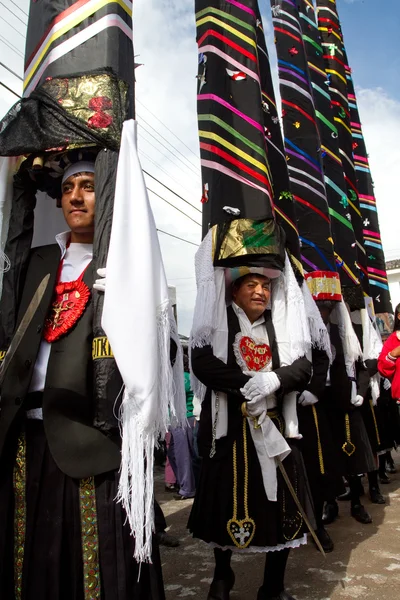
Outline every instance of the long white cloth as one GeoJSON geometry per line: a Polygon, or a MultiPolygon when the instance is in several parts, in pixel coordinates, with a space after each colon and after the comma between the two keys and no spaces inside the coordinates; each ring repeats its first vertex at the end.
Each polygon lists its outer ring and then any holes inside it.
{"type": "Polygon", "coordinates": [[[4,253],[5,246],[7,239],[8,233],[13,191],[13,176],[15,171],[17,159],[12,157],[0,157],[0,298],[2,292],[3,274],[10,269],[10,262],[8,258],[4,253]]]}
{"type": "Polygon", "coordinates": [[[153,452],[159,435],[166,433],[170,420],[169,412],[174,422],[184,422],[186,415],[186,409],[183,379],[182,353],[173,316],[157,233],[137,152],[137,123],[132,120],[124,122],[118,166],[111,237],[107,263],[107,277],[102,324],[110,343],[125,386],[121,409],[122,455],[118,499],[124,505],[135,541],[135,558],[139,561],[151,561],[151,540],[154,527],[153,502],[153,452]],[[177,357],[173,369],[170,360],[170,338],[175,340],[178,348],[177,357]]]}

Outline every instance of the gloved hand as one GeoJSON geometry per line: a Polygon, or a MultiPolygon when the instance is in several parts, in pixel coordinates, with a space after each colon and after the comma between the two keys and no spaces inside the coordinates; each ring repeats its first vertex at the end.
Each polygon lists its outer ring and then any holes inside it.
{"type": "Polygon", "coordinates": [[[257,420],[258,425],[261,425],[265,419],[267,414],[267,402],[265,398],[262,398],[258,400],[253,400],[246,403],[246,407],[247,415],[257,420]]]}
{"type": "Polygon", "coordinates": [[[389,381],[386,377],[383,382],[383,386],[386,391],[387,391],[391,388],[391,384],[390,379],[389,381]]]}
{"type": "Polygon", "coordinates": [[[97,270],[97,274],[101,277],[100,278],[95,280],[93,287],[95,289],[100,292],[104,293],[106,288],[106,270],[105,268],[101,268],[97,270]]]}
{"type": "Polygon", "coordinates": [[[279,389],[281,385],[279,378],[274,372],[262,373],[258,372],[249,380],[241,390],[242,393],[248,401],[265,398],[279,389]]]}
{"type": "Polygon", "coordinates": [[[299,405],[304,406],[309,406],[313,405],[318,402],[318,397],[314,395],[314,394],[307,390],[304,390],[300,396],[298,397],[298,401],[299,405]]]}
{"type": "Polygon", "coordinates": [[[356,407],[361,407],[364,401],[364,399],[361,395],[357,395],[351,399],[351,403],[356,407]]]}

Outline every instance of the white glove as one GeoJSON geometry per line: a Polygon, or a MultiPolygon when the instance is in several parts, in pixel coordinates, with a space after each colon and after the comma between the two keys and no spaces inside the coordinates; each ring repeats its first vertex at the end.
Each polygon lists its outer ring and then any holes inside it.
{"type": "Polygon", "coordinates": [[[281,384],[279,378],[274,372],[262,373],[258,372],[249,380],[241,390],[242,393],[248,401],[264,398],[272,394],[280,388],[281,384]]]}
{"type": "Polygon", "coordinates": [[[299,396],[298,401],[299,405],[304,406],[309,406],[313,405],[318,402],[318,398],[314,394],[309,391],[306,390],[302,392],[303,393],[299,396]]]}
{"type": "Polygon", "coordinates": [[[361,395],[357,395],[351,399],[351,403],[356,407],[361,407],[364,401],[364,399],[361,395]]]}
{"type": "Polygon", "coordinates": [[[106,286],[106,270],[105,268],[101,268],[97,270],[97,274],[101,277],[99,279],[95,280],[93,287],[95,289],[100,292],[105,292],[106,286]]]}
{"type": "Polygon", "coordinates": [[[258,425],[261,425],[265,419],[267,414],[267,402],[265,398],[261,398],[259,399],[250,401],[246,403],[246,407],[247,415],[257,420],[258,425]]]}
{"type": "Polygon", "coordinates": [[[383,382],[383,386],[386,391],[387,391],[391,388],[391,384],[390,379],[389,381],[386,377],[383,382]]]}

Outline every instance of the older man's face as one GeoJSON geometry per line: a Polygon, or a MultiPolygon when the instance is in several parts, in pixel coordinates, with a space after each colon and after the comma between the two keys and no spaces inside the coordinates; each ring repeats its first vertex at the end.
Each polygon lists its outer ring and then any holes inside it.
{"type": "Polygon", "coordinates": [[[89,234],[94,232],[95,212],[95,202],[94,173],[84,172],[70,176],[62,185],[62,193],[61,204],[65,220],[73,233],[78,234],[89,234]]]}
{"type": "Polygon", "coordinates": [[[245,312],[249,319],[253,322],[259,318],[263,314],[267,307],[270,297],[271,284],[269,279],[265,276],[253,274],[248,274],[242,281],[240,287],[233,287],[232,296],[235,303],[245,312]]]}

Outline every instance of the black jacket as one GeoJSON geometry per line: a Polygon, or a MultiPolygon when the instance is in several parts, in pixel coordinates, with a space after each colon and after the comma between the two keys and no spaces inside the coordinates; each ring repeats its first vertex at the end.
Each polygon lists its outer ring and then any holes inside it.
{"type": "MultiPolygon", "coordinates": [[[[226,393],[228,397],[228,435],[216,441],[216,457],[225,456],[231,449],[238,431],[242,425],[241,405],[245,400],[240,391],[249,379],[242,371],[235,358],[233,347],[236,334],[240,332],[239,320],[231,307],[227,308],[228,331],[228,355],[226,364],[214,356],[211,347],[197,348],[192,350],[192,369],[197,378],[208,388],[202,406],[198,438],[199,452],[204,457],[208,457],[212,442],[212,428],[211,395],[212,390],[226,393]]],[[[278,349],[270,312],[265,311],[266,325],[272,356],[272,364],[274,372],[278,375],[281,381],[281,387],[278,393],[278,399],[287,393],[296,390],[300,392],[307,386],[311,373],[311,364],[305,356],[297,360],[292,365],[280,368],[278,349]]]]}
{"type": "MultiPolygon", "coordinates": [[[[92,354],[92,303],[90,299],[85,312],[70,332],[52,344],[43,397],[43,418],[46,435],[51,453],[57,465],[65,474],[75,478],[86,478],[118,468],[120,463],[119,437],[107,437],[93,426],[94,414],[92,387],[93,383],[92,354]]],[[[60,257],[60,249],[56,244],[33,249],[30,256],[19,310],[18,321],[22,318],[38,286],[46,274],[50,273],[51,278],[43,298],[8,368],[1,392],[0,435],[0,458],[7,439],[18,434],[25,414],[27,395],[41,341],[44,324],[51,304],[60,257]]],[[[93,282],[93,272],[90,264],[84,275],[84,281],[91,290],[93,282]]]]}

